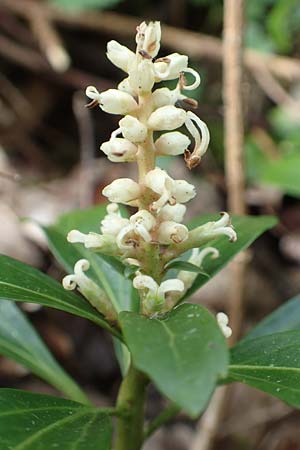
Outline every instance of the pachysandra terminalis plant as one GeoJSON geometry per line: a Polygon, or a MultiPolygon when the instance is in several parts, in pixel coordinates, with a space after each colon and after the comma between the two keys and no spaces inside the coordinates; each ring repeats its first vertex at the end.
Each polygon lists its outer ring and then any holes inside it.
{"type": "Polygon", "coordinates": [[[11,389],[0,389],[0,448],[6,450],[18,449],[99,450],[139,450],[145,441],[155,430],[182,410],[192,417],[200,416],[218,384],[240,381],[269,393],[294,406],[300,406],[300,298],[293,299],[261,323],[229,351],[227,338],[232,334],[228,318],[223,311],[215,315],[199,304],[184,303],[186,299],[264,231],[275,224],[273,217],[234,217],[232,226],[229,215],[223,212],[220,216],[195,218],[188,226],[183,223],[187,203],[196,196],[195,187],[183,179],[174,179],[156,164],[158,156],[182,155],[188,168],[192,169],[199,164],[209,145],[209,131],[204,122],[191,110],[198,104],[186,94],[199,86],[200,78],[197,72],[189,67],[187,56],[175,53],[159,58],[161,31],[159,22],[143,23],[137,28],[135,53],[115,41],[108,42],[107,58],[127,75],[118,88],[100,92],[91,85],[85,91],[90,100],[89,107],[99,107],[105,112],[122,116],[109,141],[102,143],[101,148],[111,162],[137,163],[138,179],[122,178],[113,181],[102,190],[109,202],[106,207],[98,206],[69,213],[61,217],[55,225],[44,229],[51,249],[68,273],[63,279],[63,286],[31,267],[5,256],[0,256],[0,353],[17,361],[62,392],[70,400],[11,389]],[[8,300],[39,303],[88,319],[112,334],[123,377],[114,408],[98,408],[92,405],[83,391],[60,367],[19,309],[8,300]],[[167,406],[156,418],[145,418],[147,387],[151,381],[166,398],[167,406]],[[172,89],[157,84],[176,79],[177,86],[172,89]],[[126,205],[131,207],[132,215],[128,215],[126,205]],[[75,295],[74,290],[78,290],[82,296],[75,295]]]}

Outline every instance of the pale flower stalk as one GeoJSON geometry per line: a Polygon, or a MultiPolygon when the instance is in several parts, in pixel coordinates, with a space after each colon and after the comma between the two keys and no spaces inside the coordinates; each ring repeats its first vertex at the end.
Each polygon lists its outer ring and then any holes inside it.
{"type": "MultiPolygon", "coordinates": [[[[192,169],[198,165],[208,148],[210,137],[208,127],[195,113],[186,109],[198,107],[196,100],[186,96],[186,91],[191,92],[200,85],[200,75],[188,65],[188,56],[175,53],[163,57],[159,56],[161,33],[159,22],[143,23],[137,27],[135,52],[115,41],[110,41],[107,46],[107,58],[126,74],[116,88],[102,92],[93,86],[87,86],[86,95],[91,100],[87,107],[98,107],[105,112],[122,116],[108,141],[101,144],[101,149],[111,162],[137,163],[139,176],[137,180],[126,177],[114,180],[101,191],[108,200],[107,213],[99,225],[99,232],[83,233],[79,230],[69,230],[68,239],[70,243],[83,245],[89,250],[118,258],[126,266],[136,269],[132,282],[140,295],[140,312],[148,316],[164,313],[175,306],[192,286],[198,273],[178,269],[176,278],[170,278],[167,265],[187,250],[192,250],[189,262],[201,268],[205,258],[217,258],[220,253],[213,247],[200,248],[223,235],[233,243],[237,237],[227,213],[223,213],[220,219],[190,230],[182,223],[186,210],[186,204],[196,196],[195,187],[183,179],[175,179],[156,165],[156,157],[182,155],[188,168],[192,169]],[[123,216],[119,204],[127,205],[136,209],[130,217],[123,216]],[[157,86],[160,81],[177,80],[175,89],[157,86]]],[[[110,321],[115,321],[116,314],[105,293],[87,276],[88,262],[82,259],[75,266],[73,274],[64,278],[63,283],[66,289],[78,288],[88,301],[110,321]]],[[[220,313],[216,318],[224,334],[229,335],[228,319],[220,313]]]]}

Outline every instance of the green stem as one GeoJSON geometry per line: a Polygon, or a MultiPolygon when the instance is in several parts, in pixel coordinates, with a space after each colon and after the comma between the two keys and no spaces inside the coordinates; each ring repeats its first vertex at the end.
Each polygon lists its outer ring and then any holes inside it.
{"type": "Polygon", "coordinates": [[[121,413],[117,421],[116,437],[114,450],[139,450],[143,442],[144,409],[145,398],[146,394],[147,379],[145,375],[136,369],[131,365],[127,374],[122,383],[120,388],[116,408],[121,413]]]}
{"type": "Polygon", "coordinates": [[[148,438],[151,435],[160,427],[171,420],[180,412],[180,408],[176,405],[172,403],[155,418],[149,425],[145,431],[144,435],[144,439],[148,438]]]}

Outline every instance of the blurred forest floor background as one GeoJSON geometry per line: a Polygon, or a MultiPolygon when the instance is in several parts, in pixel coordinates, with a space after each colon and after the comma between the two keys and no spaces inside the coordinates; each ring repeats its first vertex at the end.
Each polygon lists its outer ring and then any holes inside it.
{"type": "MultiPolygon", "coordinates": [[[[58,215],[74,208],[104,202],[100,192],[103,187],[117,177],[135,177],[132,166],[109,163],[99,150],[100,143],[107,140],[116,126],[118,117],[109,116],[99,110],[89,111],[83,107],[87,101],[83,91],[88,84],[96,85],[100,91],[116,85],[123,76],[105,57],[107,40],[115,39],[132,48],[136,26],[143,20],[162,20],[162,53],[180,52],[189,55],[191,66],[201,73],[202,82],[196,94],[199,106],[196,112],[207,123],[211,133],[210,148],[200,166],[190,173],[180,158],[165,159],[160,162],[177,178],[185,178],[196,185],[198,195],[189,208],[189,215],[226,210],[227,197],[224,170],[222,75],[222,50],[223,4],[222,0],[59,0],[0,0],[0,252],[32,264],[60,280],[64,274],[47,249],[43,235],[34,223],[49,224],[54,223],[58,215]]],[[[300,291],[300,0],[247,0],[245,4],[243,97],[244,101],[245,153],[247,186],[244,198],[250,214],[276,214],[280,221],[277,227],[260,238],[250,249],[245,280],[243,333],[269,312],[300,291]]],[[[117,362],[113,359],[112,343],[104,332],[81,319],[28,304],[24,308],[42,336],[58,359],[86,389],[97,403],[109,405],[116,394],[120,378],[117,362]]],[[[276,400],[241,385],[235,385],[211,448],[235,450],[300,450],[299,413],[276,400]]],[[[171,424],[156,434],[145,448],[160,450],[189,450],[198,432],[196,424],[182,414],[171,424]]],[[[0,385],[49,393],[50,388],[9,360],[0,357],[0,385]]],[[[214,310],[225,310],[230,284],[230,277],[226,269],[192,298],[214,310]]],[[[153,387],[147,414],[152,418],[163,405],[159,395],[153,387]]],[[[195,445],[192,450],[205,450],[195,445]]]]}

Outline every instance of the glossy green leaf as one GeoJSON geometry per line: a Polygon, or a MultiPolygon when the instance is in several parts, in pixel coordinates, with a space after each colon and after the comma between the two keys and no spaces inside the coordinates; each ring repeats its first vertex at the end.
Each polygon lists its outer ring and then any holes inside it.
{"type": "Polygon", "coordinates": [[[0,299],[9,300],[20,302],[28,302],[37,303],[49,307],[68,312],[77,316],[88,319],[113,333],[118,336],[118,333],[111,328],[97,311],[86,301],[80,297],[64,289],[61,284],[34,268],[26,264],[4,255],[0,255],[0,299]]]}
{"type": "Polygon", "coordinates": [[[209,278],[209,275],[202,270],[201,267],[198,266],[187,261],[177,260],[175,260],[166,266],[166,270],[173,269],[198,273],[209,278]]]}
{"type": "Polygon", "coordinates": [[[92,252],[87,249],[81,244],[71,244],[67,242],[66,237],[69,231],[73,229],[77,229],[84,233],[93,232],[100,232],[100,223],[106,213],[106,208],[103,206],[98,206],[82,210],[76,210],[61,216],[59,220],[56,224],[45,229],[49,244],[49,246],[53,253],[65,268],[67,272],[72,273],[75,263],[82,258],[88,259],[90,263],[90,269],[88,273],[93,279],[97,283],[103,288],[111,300],[117,312],[124,310],[132,310],[136,311],[138,308],[138,297],[136,291],[132,286],[132,282],[125,277],[123,273],[125,267],[115,258],[103,256],[92,252]]]}
{"type": "Polygon", "coordinates": [[[48,450],[52,449],[59,450],[111,450],[112,429],[110,417],[106,412],[100,409],[86,406],[70,401],[46,395],[35,394],[23,391],[10,389],[0,389],[0,450],[48,450]]]}
{"type": "Polygon", "coordinates": [[[256,338],[262,336],[276,333],[286,331],[296,330],[300,330],[300,296],[296,296],[283,304],[277,309],[269,315],[263,320],[252,330],[243,338],[243,341],[250,339],[256,338]]]}
{"type": "Polygon", "coordinates": [[[12,359],[26,367],[62,392],[70,398],[83,403],[88,403],[86,396],[77,385],[64,371],[55,360],[47,348],[26,317],[14,303],[0,299],[0,354],[12,359]]]}
{"type": "Polygon", "coordinates": [[[123,312],[120,315],[121,326],[135,366],[149,376],[154,382],[160,391],[193,416],[199,415],[204,408],[213,391],[218,378],[226,374],[228,359],[227,345],[215,319],[206,309],[198,305],[185,304],[176,308],[164,317],[150,319],[135,313],[123,312]]]}
{"type": "Polygon", "coordinates": [[[228,377],[230,381],[238,381],[244,383],[268,393],[296,407],[300,407],[300,331],[296,330],[263,336],[254,339],[243,341],[236,345],[231,351],[231,360],[228,377]]]}
{"type": "MultiPolygon", "coordinates": [[[[217,273],[237,254],[249,246],[259,236],[268,229],[273,227],[276,223],[276,219],[271,216],[261,216],[257,217],[251,216],[246,216],[240,217],[236,216],[231,219],[238,236],[237,241],[233,243],[229,242],[227,237],[223,236],[207,244],[202,247],[212,246],[218,249],[220,253],[219,258],[214,259],[207,257],[202,264],[202,268],[209,277],[213,277],[217,273]]],[[[201,274],[199,274],[190,288],[184,298],[186,298],[194,293],[198,289],[207,282],[209,278],[201,274]]],[[[189,224],[189,229],[194,228],[209,221],[219,219],[214,215],[205,215],[195,219],[189,224]]]]}

